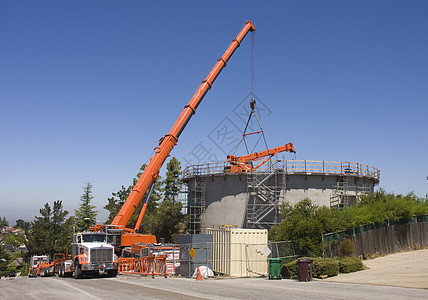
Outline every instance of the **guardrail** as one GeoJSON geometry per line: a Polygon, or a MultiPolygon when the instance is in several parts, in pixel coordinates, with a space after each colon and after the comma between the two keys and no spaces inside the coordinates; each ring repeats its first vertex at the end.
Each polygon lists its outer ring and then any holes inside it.
{"type": "MultiPolygon", "coordinates": [[[[275,171],[279,171],[285,174],[325,175],[331,175],[363,177],[372,179],[377,183],[380,179],[380,170],[374,167],[357,163],[347,162],[322,161],[308,160],[287,160],[278,159],[274,160],[271,160],[262,167],[256,170],[254,173],[269,173],[275,171]]],[[[193,165],[186,167],[183,171],[183,178],[186,179],[197,176],[220,175],[230,174],[230,164],[226,161],[222,162],[212,163],[197,165],[193,165]]]]}
{"type": "Polygon", "coordinates": [[[118,272],[123,273],[128,273],[144,275],[149,275],[153,276],[158,275],[166,277],[168,275],[167,270],[167,262],[166,264],[167,255],[159,255],[155,256],[151,254],[147,256],[139,258],[119,258],[118,267],[118,272]]]}

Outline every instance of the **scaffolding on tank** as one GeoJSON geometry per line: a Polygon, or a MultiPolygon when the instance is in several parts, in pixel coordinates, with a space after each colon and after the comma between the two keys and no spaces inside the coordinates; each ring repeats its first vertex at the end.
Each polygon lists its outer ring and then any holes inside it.
{"type": "Polygon", "coordinates": [[[283,202],[281,198],[284,197],[286,189],[286,183],[285,176],[282,176],[282,170],[279,165],[278,160],[270,161],[267,169],[265,169],[261,172],[253,172],[247,174],[247,191],[249,195],[249,198],[247,206],[246,221],[247,228],[260,229],[268,229],[273,225],[277,224],[282,220],[279,220],[279,205],[283,202]],[[269,216],[273,216],[270,219],[269,216]]]}
{"type": "Polygon", "coordinates": [[[201,230],[205,215],[205,209],[206,205],[205,200],[206,196],[206,183],[204,177],[195,176],[192,181],[193,181],[192,185],[188,185],[188,197],[187,201],[188,205],[189,225],[188,228],[191,234],[195,234],[203,232],[201,230]]]}
{"type": "Polygon", "coordinates": [[[369,182],[365,181],[361,184],[356,184],[353,177],[346,175],[341,177],[333,188],[333,192],[330,198],[330,207],[341,209],[348,207],[357,203],[360,201],[362,195],[374,192],[369,182]]]}

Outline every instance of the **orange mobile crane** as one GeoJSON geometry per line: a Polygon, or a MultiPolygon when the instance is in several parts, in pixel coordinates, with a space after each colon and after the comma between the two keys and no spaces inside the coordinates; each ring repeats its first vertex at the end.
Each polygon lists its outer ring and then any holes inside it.
{"type": "Polygon", "coordinates": [[[159,142],[155,149],[156,151],[125,202],[116,216],[110,225],[96,225],[91,227],[91,231],[108,231],[109,235],[113,236],[111,239],[114,246],[122,248],[138,243],[156,243],[156,238],[152,235],[145,235],[136,233],[140,226],[146,210],[148,201],[161,168],[166,159],[174,147],[177,143],[179,137],[195,112],[197,108],[206,94],[211,88],[215,80],[225,66],[248,32],[256,30],[251,21],[247,21],[244,27],[230,45],[221,58],[219,58],[216,64],[188,103],[171,129],[159,142]],[[142,208],[138,219],[134,229],[125,228],[147,190],[149,191],[145,202],[142,208]]]}

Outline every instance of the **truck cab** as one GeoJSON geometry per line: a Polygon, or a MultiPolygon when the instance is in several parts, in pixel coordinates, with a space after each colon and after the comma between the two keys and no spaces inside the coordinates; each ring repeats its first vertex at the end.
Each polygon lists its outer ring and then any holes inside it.
{"type": "Polygon", "coordinates": [[[28,276],[31,277],[36,277],[45,274],[41,274],[41,268],[39,268],[39,266],[48,265],[49,263],[49,257],[46,255],[33,255],[30,260],[30,266],[28,276]]]}
{"type": "Polygon", "coordinates": [[[102,232],[81,232],[73,235],[72,244],[73,269],[75,278],[81,278],[87,275],[101,275],[105,274],[111,276],[117,276],[117,261],[118,259],[114,252],[114,247],[107,242],[107,234],[102,232]]]}

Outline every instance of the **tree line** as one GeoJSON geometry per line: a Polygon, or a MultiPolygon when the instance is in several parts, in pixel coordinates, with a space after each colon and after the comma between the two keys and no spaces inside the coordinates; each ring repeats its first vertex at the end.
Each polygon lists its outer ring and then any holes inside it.
{"type": "MultiPolygon", "coordinates": [[[[181,175],[181,164],[177,158],[172,157],[166,165],[166,172],[164,181],[159,175],[148,201],[148,205],[143,219],[143,223],[139,231],[145,234],[153,234],[159,239],[161,238],[170,243],[177,242],[179,234],[186,233],[187,227],[188,217],[182,213],[182,203],[176,199],[182,186],[181,175]]],[[[120,190],[112,194],[104,208],[109,211],[109,216],[106,223],[110,224],[119,211],[145,169],[147,165],[143,164],[139,172],[128,187],[122,186],[120,190]]],[[[127,225],[134,228],[143,205],[149,191],[147,190],[127,225]]]]}
{"type": "MultiPolygon", "coordinates": [[[[96,224],[97,209],[92,203],[93,197],[92,184],[88,182],[84,187],[80,200],[80,207],[74,210],[74,216],[68,216],[69,212],[63,209],[62,200],[55,201],[52,209],[47,202],[40,212],[40,216],[36,216],[30,230],[27,231],[27,248],[30,254],[52,254],[59,252],[64,252],[69,247],[74,226],[76,231],[84,231],[96,224]]],[[[149,200],[143,226],[140,231],[149,234],[154,234],[158,239],[162,238],[167,242],[176,242],[179,234],[185,232],[187,227],[187,218],[182,212],[182,203],[176,200],[178,194],[182,184],[180,179],[181,171],[181,163],[173,156],[167,164],[166,179],[162,180],[159,176],[149,200]]],[[[123,186],[119,191],[112,193],[112,197],[108,198],[104,208],[110,212],[106,224],[110,224],[122,206],[147,165],[143,165],[136,177],[132,180],[132,184],[127,187],[123,186]]],[[[127,226],[134,227],[145,198],[147,195],[147,191],[127,226]]]]}
{"type": "MultiPolygon", "coordinates": [[[[11,253],[2,246],[0,246],[0,276],[4,276],[9,272],[15,273],[17,269],[17,265],[14,263],[16,259],[20,259],[25,257],[25,252],[21,251],[18,251],[11,253]]],[[[4,245],[9,248],[11,247],[17,249],[21,245],[25,243],[25,234],[16,234],[10,233],[4,238],[3,243],[4,245]]],[[[18,219],[14,228],[18,230],[31,223],[25,221],[21,219],[18,219]]],[[[8,227],[9,224],[5,217],[0,218],[0,227],[8,227]]]]}
{"type": "Polygon", "coordinates": [[[359,203],[341,210],[324,206],[315,205],[310,199],[304,199],[293,205],[289,203],[284,203],[281,209],[283,217],[283,221],[269,230],[269,240],[278,241],[291,240],[296,242],[296,254],[300,256],[310,256],[314,257],[321,256],[323,248],[322,237],[323,234],[342,231],[368,224],[386,224],[392,222],[396,222],[410,220],[416,215],[428,214],[428,200],[417,197],[413,192],[406,195],[387,193],[385,190],[381,189],[373,193],[364,195],[359,203]]]}
{"type": "MultiPolygon", "coordinates": [[[[54,201],[52,206],[47,202],[39,211],[40,216],[35,216],[33,223],[18,219],[15,226],[25,230],[25,234],[20,241],[5,241],[19,243],[25,242],[28,252],[24,255],[27,260],[33,255],[43,255],[47,254],[52,257],[54,253],[65,253],[70,247],[73,230],[80,231],[88,230],[90,226],[95,225],[98,212],[92,202],[93,198],[92,185],[89,181],[83,188],[83,193],[80,198],[80,206],[74,210],[74,216],[69,216],[69,212],[65,210],[61,200],[54,201]]],[[[167,162],[165,179],[158,178],[148,202],[148,207],[140,231],[146,234],[154,234],[158,240],[162,238],[167,242],[176,242],[180,233],[186,233],[187,227],[187,218],[182,212],[182,203],[176,199],[182,185],[181,178],[181,165],[177,158],[173,157],[167,162]]],[[[119,191],[112,193],[112,197],[108,198],[104,209],[109,210],[109,217],[105,224],[109,225],[122,206],[147,165],[143,165],[139,172],[128,187],[123,186],[119,191]]],[[[0,262],[0,271],[5,271],[10,265],[12,257],[0,246],[0,258],[5,259],[0,262]]],[[[127,226],[134,227],[144,201],[147,196],[147,191],[127,226]]],[[[0,226],[9,226],[4,216],[0,221],[0,226]]]]}

